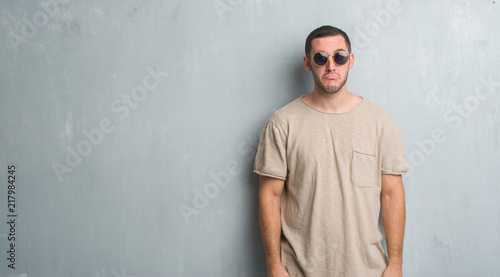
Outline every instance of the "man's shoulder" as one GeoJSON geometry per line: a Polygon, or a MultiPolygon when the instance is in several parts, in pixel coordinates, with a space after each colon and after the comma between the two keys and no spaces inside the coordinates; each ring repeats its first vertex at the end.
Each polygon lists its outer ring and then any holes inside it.
{"type": "Polygon", "coordinates": [[[388,111],[374,102],[366,98],[365,97],[363,101],[364,103],[364,108],[363,110],[371,116],[374,116],[380,119],[392,119],[392,117],[388,111]]]}
{"type": "Polygon", "coordinates": [[[287,121],[292,118],[296,117],[303,107],[303,104],[301,98],[299,97],[280,108],[274,112],[270,119],[272,122],[276,124],[281,123],[287,121]]]}
{"type": "Polygon", "coordinates": [[[387,129],[391,129],[398,128],[395,120],[388,110],[372,101],[365,99],[365,108],[366,112],[364,116],[364,122],[370,125],[374,126],[378,126],[379,131],[383,132],[382,131],[387,129]]]}
{"type": "MultiPolygon", "coordinates": [[[[303,101],[300,96],[274,112],[270,119],[271,122],[276,125],[281,125],[286,124],[296,118],[303,118],[305,114],[306,114],[312,111],[303,101]]],[[[361,109],[357,109],[357,112],[352,114],[358,114],[360,113],[372,119],[377,119],[377,121],[381,120],[382,121],[393,121],[391,114],[384,108],[377,104],[373,101],[364,97],[363,98],[361,109]]]]}

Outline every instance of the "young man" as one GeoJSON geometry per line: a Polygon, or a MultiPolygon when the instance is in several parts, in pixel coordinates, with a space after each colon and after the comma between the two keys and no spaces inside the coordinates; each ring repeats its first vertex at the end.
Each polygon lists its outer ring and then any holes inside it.
{"type": "Polygon", "coordinates": [[[253,171],[260,175],[259,206],[259,218],[269,277],[283,276],[388,277],[402,276],[402,250],[405,222],[404,190],[401,177],[409,168],[398,128],[390,115],[372,102],[348,91],[346,85],[349,69],[353,66],[354,60],[348,36],[340,29],[330,26],[323,26],[313,31],[307,38],[303,61],[305,69],[312,72],[315,84],[312,92],[293,101],[273,114],[262,131],[253,171]],[[382,248],[383,235],[379,223],[379,216],[381,207],[388,252],[388,260],[382,248]]]}

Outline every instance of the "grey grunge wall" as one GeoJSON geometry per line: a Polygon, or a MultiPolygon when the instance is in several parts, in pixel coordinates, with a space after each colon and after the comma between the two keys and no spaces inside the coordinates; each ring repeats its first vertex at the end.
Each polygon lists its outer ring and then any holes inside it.
{"type": "Polygon", "coordinates": [[[257,216],[258,177],[251,171],[261,129],[271,114],[286,103],[312,90],[312,77],[301,66],[305,37],[316,27],[327,24],[343,28],[351,37],[355,62],[348,79],[349,90],[373,101],[390,112],[400,128],[411,169],[403,178],[406,191],[407,219],[404,253],[404,276],[498,276],[500,256],[500,3],[493,0],[404,1],[400,0],[316,1],[288,0],[253,0],[165,1],[1,0],[0,5],[0,277],[55,277],[232,276],[244,277],[267,276],[257,216]]]}

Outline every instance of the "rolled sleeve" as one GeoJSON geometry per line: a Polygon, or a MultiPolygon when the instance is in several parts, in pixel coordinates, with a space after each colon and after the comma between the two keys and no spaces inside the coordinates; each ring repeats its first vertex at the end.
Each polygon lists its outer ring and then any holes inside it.
{"type": "Polygon", "coordinates": [[[254,165],[254,172],[260,175],[286,180],[287,174],[286,145],[286,137],[283,131],[270,120],[269,120],[262,131],[254,165]]]}

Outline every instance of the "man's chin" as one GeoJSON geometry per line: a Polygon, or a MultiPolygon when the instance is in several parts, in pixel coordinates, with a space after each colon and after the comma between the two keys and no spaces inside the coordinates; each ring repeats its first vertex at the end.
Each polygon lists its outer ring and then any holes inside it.
{"type": "Polygon", "coordinates": [[[336,94],[339,90],[340,92],[341,87],[338,86],[333,84],[329,86],[326,86],[318,80],[315,80],[316,85],[320,90],[322,92],[325,94],[330,95],[336,94]]]}
{"type": "Polygon", "coordinates": [[[326,94],[332,95],[333,94],[337,93],[340,89],[338,87],[334,87],[328,88],[323,87],[321,90],[326,94]]]}

